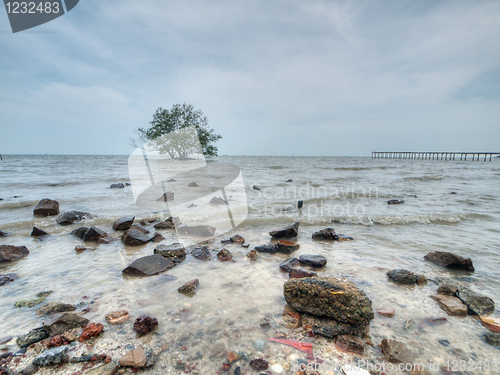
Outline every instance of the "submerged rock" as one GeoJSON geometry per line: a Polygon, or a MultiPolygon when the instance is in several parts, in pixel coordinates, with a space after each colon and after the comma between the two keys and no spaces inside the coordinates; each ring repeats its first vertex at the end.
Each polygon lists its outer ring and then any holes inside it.
{"type": "Polygon", "coordinates": [[[316,232],[312,234],[312,239],[319,240],[336,240],[337,238],[334,228],[326,228],[316,232]]]}
{"type": "Polygon", "coordinates": [[[128,230],[132,226],[135,219],[135,217],[121,217],[114,222],[113,227],[114,230],[128,230]]]}
{"type": "Polygon", "coordinates": [[[454,254],[450,252],[446,252],[434,251],[436,252],[431,252],[424,256],[424,259],[433,263],[440,266],[451,269],[457,269],[461,270],[474,271],[474,267],[471,259],[462,257],[454,254]]]}
{"type": "Polygon", "coordinates": [[[459,298],[453,296],[441,295],[432,295],[431,298],[438,302],[439,306],[451,316],[466,316],[468,310],[467,306],[463,304],[459,298]]]}
{"type": "Polygon", "coordinates": [[[216,228],[212,227],[208,225],[204,225],[192,226],[182,225],[177,228],[179,234],[191,236],[202,237],[213,237],[215,234],[216,228]]]}
{"type": "Polygon", "coordinates": [[[0,238],[3,237],[7,236],[7,233],[2,231],[0,231],[0,238]]]}
{"type": "Polygon", "coordinates": [[[112,325],[115,325],[122,324],[126,322],[130,319],[129,312],[126,310],[118,310],[120,311],[116,311],[108,313],[105,317],[106,322],[107,322],[112,325]]]}
{"type": "Polygon", "coordinates": [[[283,238],[296,237],[298,234],[298,230],[300,223],[301,222],[295,222],[294,224],[284,227],[280,229],[269,232],[270,236],[271,236],[275,238],[283,238]]]}
{"type": "Polygon", "coordinates": [[[74,222],[89,218],[92,218],[92,215],[89,213],[72,210],[71,211],[67,211],[60,215],[56,220],[58,224],[63,225],[69,225],[74,223],[74,222]]]}
{"type": "Polygon", "coordinates": [[[180,224],[180,222],[178,218],[168,217],[166,220],[156,224],[154,226],[155,229],[170,229],[175,228],[175,226],[180,224]]]}
{"type": "Polygon", "coordinates": [[[123,367],[144,368],[147,362],[147,358],[143,348],[142,347],[138,347],[126,353],[119,361],[119,365],[123,367]]]}
{"type": "Polygon", "coordinates": [[[289,258],[280,263],[279,268],[284,271],[286,272],[290,272],[290,270],[294,267],[298,266],[300,263],[298,258],[292,257],[290,258],[289,258]]]}
{"type": "Polygon", "coordinates": [[[289,278],[295,278],[299,279],[301,278],[314,277],[318,275],[314,272],[307,271],[302,269],[292,268],[289,271],[289,278]]]}
{"type": "Polygon", "coordinates": [[[155,318],[149,316],[143,315],[138,317],[134,323],[133,328],[137,333],[138,337],[146,334],[154,330],[158,325],[158,320],[155,318]]]}
{"type": "Polygon", "coordinates": [[[186,256],[186,252],[184,246],[179,243],[173,243],[169,245],[160,245],[155,248],[154,251],[155,254],[158,254],[166,258],[171,260],[172,262],[176,264],[180,263],[185,260],[186,256]]]}
{"type": "Polygon", "coordinates": [[[387,317],[391,318],[394,317],[395,311],[394,309],[382,308],[384,309],[378,309],[377,312],[380,316],[387,317]]]}
{"type": "Polygon", "coordinates": [[[138,246],[143,245],[149,242],[151,238],[137,229],[128,229],[121,237],[121,239],[122,243],[128,246],[138,246]]]}
{"type": "Polygon", "coordinates": [[[0,286],[2,286],[17,279],[18,279],[18,275],[14,273],[11,273],[7,274],[0,274],[0,286]]]}
{"type": "Polygon", "coordinates": [[[277,244],[278,251],[282,253],[289,254],[299,249],[299,244],[286,240],[279,240],[277,244]]]}
{"type": "Polygon", "coordinates": [[[24,348],[43,340],[49,337],[50,335],[48,331],[43,327],[39,327],[32,330],[28,333],[24,335],[19,336],[16,340],[17,345],[21,348],[24,348]]]}
{"type": "Polygon", "coordinates": [[[231,242],[235,243],[244,244],[245,242],[245,240],[241,235],[237,234],[230,238],[231,242]]]}
{"type": "Polygon", "coordinates": [[[257,261],[259,259],[259,255],[257,251],[255,250],[251,250],[245,255],[252,261],[257,261]]]}
{"type": "Polygon", "coordinates": [[[129,266],[122,271],[123,275],[136,276],[151,276],[165,271],[169,269],[174,267],[176,265],[170,260],[165,258],[158,254],[149,256],[143,257],[136,260],[129,266]]]}
{"type": "Polygon", "coordinates": [[[484,337],[485,341],[489,344],[493,346],[499,347],[500,345],[500,335],[499,333],[489,332],[484,335],[484,337]]]}
{"type": "Polygon", "coordinates": [[[34,210],[34,215],[41,216],[51,216],[58,215],[59,213],[59,204],[57,201],[49,199],[42,199],[37,205],[34,210]]]}
{"type": "Polygon", "coordinates": [[[88,340],[93,337],[98,336],[102,332],[104,327],[101,323],[90,323],[84,327],[82,334],[80,336],[79,340],[80,342],[84,342],[88,340]]]}
{"type": "Polygon", "coordinates": [[[493,300],[486,296],[481,295],[469,289],[464,287],[460,287],[458,293],[457,297],[468,307],[468,315],[489,315],[493,313],[495,308],[495,304],[493,300]]]}
{"type": "Polygon", "coordinates": [[[41,302],[45,301],[46,297],[52,293],[54,291],[44,291],[46,292],[41,292],[36,295],[36,296],[37,297],[32,299],[19,301],[14,304],[14,307],[20,308],[25,307],[31,308],[38,304],[43,303],[41,302]]]}
{"type": "Polygon", "coordinates": [[[38,309],[37,314],[38,315],[49,315],[55,313],[59,313],[72,311],[76,310],[76,306],[70,304],[66,304],[58,302],[49,302],[38,309]]]}
{"type": "Polygon", "coordinates": [[[387,203],[390,205],[399,204],[403,204],[404,202],[404,200],[392,199],[390,201],[389,199],[387,203]]]}
{"type": "Polygon", "coordinates": [[[162,241],[165,240],[165,236],[164,238],[160,233],[156,232],[155,232],[150,241],[154,243],[157,243],[162,241]]]}
{"type": "Polygon", "coordinates": [[[31,233],[31,236],[34,237],[48,236],[49,234],[46,232],[36,227],[33,227],[33,229],[31,233]]]}
{"type": "MultiPolygon", "coordinates": [[[[134,229],[139,231],[144,234],[148,234],[151,232],[145,228],[142,227],[142,226],[135,224],[128,229],[134,229]]],[[[146,220],[142,220],[141,223],[142,223],[146,220]]],[[[140,224],[143,225],[147,225],[146,223],[144,224],[140,224]]]]}
{"type": "Polygon", "coordinates": [[[112,361],[108,363],[85,372],[85,375],[114,375],[120,367],[114,362],[112,361]]]}
{"type": "Polygon", "coordinates": [[[259,371],[263,371],[268,369],[269,365],[269,363],[265,360],[261,358],[256,358],[258,359],[253,359],[249,364],[254,370],[259,371]]]}
{"type": "Polygon", "coordinates": [[[210,200],[209,204],[217,206],[225,205],[228,202],[222,198],[218,197],[214,197],[210,200]]]}
{"type": "Polygon", "coordinates": [[[218,259],[222,262],[232,261],[233,259],[232,255],[230,251],[226,249],[221,249],[217,255],[218,259]]]}
{"type": "Polygon", "coordinates": [[[89,320],[74,313],[66,312],[64,313],[51,315],[46,318],[43,324],[44,329],[52,335],[60,335],[71,329],[82,327],[88,324],[89,320]]]}
{"type": "Polygon", "coordinates": [[[33,361],[33,364],[37,366],[46,366],[54,364],[58,364],[62,362],[67,356],[68,346],[62,346],[47,350],[38,355],[33,361]]]}
{"type": "Polygon", "coordinates": [[[335,344],[336,347],[343,352],[354,353],[360,355],[364,355],[364,343],[360,340],[355,337],[347,335],[338,336],[335,344]]]}
{"type": "Polygon", "coordinates": [[[261,188],[255,185],[253,185],[253,189],[256,190],[261,190],[261,188]]]}
{"type": "Polygon", "coordinates": [[[0,245],[0,263],[14,261],[25,257],[29,255],[29,250],[24,246],[23,246],[0,245]]]}
{"type": "Polygon", "coordinates": [[[188,187],[198,187],[199,186],[196,182],[192,182],[188,184],[188,187]]]}
{"type": "Polygon", "coordinates": [[[178,292],[187,296],[191,297],[195,295],[195,291],[199,284],[199,280],[198,279],[194,279],[190,281],[189,281],[182,286],[178,289],[178,292]]]}
{"type": "Polygon", "coordinates": [[[406,285],[419,284],[423,284],[427,282],[425,276],[416,274],[410,271],[402,269],[396,269],[388,272],[387,273],[388,278],[392,281],[398,284],[406,285]]]}
{"type": "Polygon", "coordinates": [[[254,248],[257,252],[268,253],[274,253],[278,251],[278,246],[275,244],[270,243],[266,244],[257,246],[254,248]]]}
{"type": "Polygon", "coordinates": [[[303,265],[305,265],[313,267],[318,268],[322,267],[326,265],[327,261],[325,257],[320,255],[301,255],[299,258],[299,262],[303,265]]]}
{"type": "Polygon", "coordinates": [[[211,257],[210,251],[209,250],[207,246],[202,246],[204,247],[199,247],[192,250],[191,253],[192,256],[200,260],[201,260],[205,261],[210,259],[211,257]]]}
{"type": "Polygon", "coordinates": [[[411,363],[412,359],[412,356],[408,348],[402,343],[396,340],[388,339],[383,339],[380,346],[385,357],[389,362],[396,363],[411,363]]]}
{"type": "Polygon", "coordinates": [[[86,242],[96,242],[100,239],[107,236],[107,233],[100,229],[96,227],[89,227],[91,228],[84,227],[80,227],[80,228],[73,230],[70,234],[75,236],[85,241],[86,242]]]}
{"type": "Polygon", "coordinates": [[[122,183],[115,183],[110,185],[110,189],[124,188],[126,186],[122,183]]]}
{"type": "Polygon", "coordinates": [[[174,201],[174,192],[170,191],[166,191],[161,197],[156,200],[158,201],[162,201],[167,202],[174,201]]]}
{"type": "Polygon", "coordinates": [[[456,296],[458,292],[459,288],[458,284],[450,280],[443,280],[437,290],[437,293],[445,295],[456,296]]]}

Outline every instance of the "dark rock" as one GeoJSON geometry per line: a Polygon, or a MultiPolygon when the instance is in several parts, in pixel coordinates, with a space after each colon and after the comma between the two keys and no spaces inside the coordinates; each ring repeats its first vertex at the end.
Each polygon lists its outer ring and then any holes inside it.
{"type": "MultiPolygon", "coordinates": [[[[142,226],[135,224],[128,229],[134,229],[139,231],[144,234],[148,234],[151,232],[145,228],[142,227],[142,226]]],[[[142,220],[141,223],[145,221],[143,220],[142,220]]],[[[143,225],[148,225],[146,224],[140,224],[143,225]]]]}
{"type": "Polygon", "coordinates": [[[44,315],[42,316],[58,313],[68,312],[76,310],[76,306],[70,304],[66,304],[58,302],[49,302],[38,309],[37,314],[38,315],[44,315]]]}
{"type": "Polygon", "coordinates": [[[292,278],[285,282],[284,287],[284,296],[287,303],[297,311],[306,313],[317,316],[329,318],[343,323],[362,327],[368,326],[374,315],[371,302],[363,291],[357,288],[355,284],[347,280],[330,277],[312,277],[308,278],[296,279],[292,278]]]}
{"type": "Polygon", "coordinates": [[[299,262],[303,265],[305,265],[318,268],[322,267],[326,265],[327,261],[325,257],[320,255],[301,255],[299,258],[299,262]]]}
{"type": "Polygon", "coordinates": [[[251,250],[245,255],[252,261],[257,261],[259,259],[259,255],[257,251],[255,250],[251,250]]]}
{"type": "Polygon", "coordinates": [[[129,266],[122,271],[123,275],[136,276],[151,276],[165,271],[169,269],[174,267],[176,265],[170,260],[165,258],[158,254],[149,256],[143,257],[136,260],[129,266]]]}
{"type": "Polygon", "coordinates": [[[69,225],[74,223],[74,222],[89,218],[92,218],[92,215],[89,213],[71,210],[72,211],[67,211],[60,215],[56,220],[58,224],[63,225],[69,225]]]}
{"type": "Polygon", "coordinates": [[[8,262],[17,260],[25,257],[29,255],[29,250],[24,246],[23,246],[0,245],[0,263],[3,262],[8,262]]]}
{"type": "Polygon", "coordinates": [[[48,233],[36,227],[33,227],[31,234],[32,237],[38,237],[50,235],[48,233]]]}
{"type": "Polygon", "coordinates": [[[297,222],[293,224],[280,229],[269,232],[270,235],[275,238],[283,238],[296,237],[298,234],[298,229],[300,224],[301,223],[297,222]]]}
{"type": "Polygon", "coordinates": [[[294,181],[291,179],[289,179],[286,181],[284,182],[290,183],[294,181]]]}
{"type": "Polygon", "coordinates": [[[444,339],[441,339],[437,341],[442,345],[446,347],[450,346],[450,342],[448,340],[444,339]]]}
{"type": "Polygon", "coordinates": [[[198,187],[198,184],[194,182],[192,182],[188,184],[188,187],[198,187]]]}
{"type": "Polygon", "coordinates": [[[7,233],[2,231],[0,231],[0,238],[3,237],[7,236],[7,233]]]}
{"type": "Polygon", "coordinates": [[[210,252],[206,246],[202,246],[204,247],[199,247],[194,249],[191,251],[191,255],[196,258],[204,261],[209,260],[211,256],[210,252]]]}
{"type": "Polygon", "coordinates": [[[278,246],[275,244],[270,243],[266,244],[257,246],[254,248],[257,252],[268,253],[274,253],[278,251],[278,246]]]}
{"type": "Polygon", "coordinates": [[[78,328],[88,324],[89,320],[80,316],[77,314],[69,312],[64,313],[51,315],[46,318],[43,324],[45,330],[49,332],[52,335],[60,335],[71,329],[78,328]]]}
{"type": "Polygon", "coordinates": [[[353,239],[353,238],[342,234],[338,234],[337,237],[337,241],[341,242],[346,241],[352,241],[353,239]]]}
{"type": "Polygon", "coordinates": [[[17,275],[13,273],[8,273],[10,274],[0,274],[0,286],[2,286],[17,279],[18,279],[18,277],[17,275]]]}
{"type": "Polygon", "coordinates": [[[500,334],[498,333],[489,332],[484,335],[484,337],[485,341],[490,345],[499,347],[500,345],[500,334]]]}
{"type": "Polygon", "coordinates": [[[245,240],[241,235],[237,234],[230,238],[231,242],[240,244],[244,244],[245,242],[245,240]]]}
{"type": "Polygon", "coordinates": [[[42,199],[37,205],[34,210],[34,215],[41,216],[49,216],[58,215],[59,213],[59,204],[57,201],[49,199],[42,199]]]}
{"type": "Polygon", "coordinates": [[[232,261],[232,255],[230,251],[226,249],[221,249],[217,255],[218,259],[222,262],[232,261]]]}
{"type": "Polygon", "coordinates": [[[85,242],[97,242],[100,238],[108,236],[107,235],[107,233],[100,229],[96,227],[90,227],[84,234],[82,238],[85,242]]]}
{"type": "Polygon", "coordinates": [[[437,294],[439,295],[432,295],[431,298],[438,302],[439,306],[451,316],[466,316],[468,309],[466,305],[462,303],[460,299],[456,297],[452,296],[437,294]]]}
{"type": "Polygon", "coordinates": [[[38,367],[36,366],[37,365],[29,364],[21,371],[21,375],[33,375],[38,371],[38,367]]]}
{"type": "Polygon", "coordinates": [[[318,275],[314,272],[310,272],[305,270],[295,268],[291,268],[289,271],[289,278],[294,278],[298,279],[303,278],[314,277],[318,275]]]}
{"type": "Polygon", "coordinates": [[[396,269],[386,273],[390,280],[398,284],[408,285],[417,284],[425,284],[426,280],[425,276],[416,274],[410,271],[401,269],[396,269]]]}
{"type": "Polygon", "coordinates": [[[54,364],[58,364],[62,362],[67,356],[68,346],[62,346],[47,350],[38,355],[33,361],[33,364],[37,366],[46,366],[54,364]]]}
{"type": "Polygon", "coordinates": [[[162,201],[167,202],[174,201],[174,192],[170,191],[166,192],[165,192],[161,197],[156,200],[158,201],[162,201]]]}
{"type": "Polygon", "coordinates": [[[398,363],[411,363],[412,357],[410,352],[408,348],[402,343],[398,341],[389,339],[383,339],[380,346],[385,357],[389,362],[398,363]]]}
{"type": "Polygon", "coordinates": [[[71,234],[69,235],[73,235],[81,239],[83,239],[83,237],[89,228],[87,227],[81,227],[76,229],[75,229],[69,233],[71,234]]]}
{"type": "Polygon", "coordinates": [[[155,232],[150,241],[154,243],[158,243],[164,240],[165,240],[165,236],[164,238],[160,233],[156,232],[155,232]]]}
{"type": "MultiPolygon", "coordinates": [[[[156,221],[157,221],[157,219],[156,217],[152,217],[150,218],[146,218],[141,220],[140,223],[143,227],[144,226],[151,224],[156,221]]],[[[147,233],[149,233],[148,231],[147,233]]]]}
{"type": "Polygon", "coordinates": [[[75,247],[75,251],[80,252],[87,250],[87,248],[83,246],[80,245],[76,245],[75,247]]]}
{"type": "Polygon", "coordinates": [[[398,204],[403,204],[404,202],[404,200],[392,199],[393,200],[389,200],[387,203],[391,205],[398,204]]]}
{"type": "Polygon", "coordinates": [[[269,365],[267,361],[261,358],[256,358],[258,359],[253,359],[249,364],[254,370],[259,371],[263,371],[268,369],[269,365]]]}
{"type": "Polygon", "coordinates": [[[195,291],[198,285],[199,285],[199,281],[198,279],[194,279],[186,283],[178,289],[178,292],[187,296],[191,297],[195,295],[195,291]]]}
{"type": "Polygon", "coordinates": [[[174,243],[169,245],[160,245],[154,249],[154,253],[162,256],[166,258],[171,260],[172,262],[176,264],[180,263],[185,260],[186,256],[186,252],[184,246],[179,243],[174,243]]]}
{"type": "Polygon", "coordinates": [[[472,260],[469,258],[464,258],[454,254],[450,252],[443,252],[435,251],[437,252],[432,252],[425,255],[424,259],[433,263],[440,266],[451,269],[457,269],[461,270],[474,271],[472,260]]]}
{"type": "Polygon", "coordinates": [[[114,242],[119,241],[119,239],[118,238],[114,238],[109,236],[105,236],[98,239],[97,242],[99,244],[110,244],[114,242]]]}
{"type": "Polygon", "coordinates": [[[278,250],[278,251],[282,253],[289,254],[299,249],[300,246],[296,243],[286,240],[279,240],[277,244],[278,250]]]}
{"type": "Polygon", "coordinates": [[[172,178],[168,180],[166,181],[168,182],[173,182],[177,181],[173,178],[172,178]]]}
{"type": "Polygon", "coordinates": [[[114,230],[129,230],[132,225],[134,221],[135,217],[121,217],[114,222],[113,227],[114,230]]]}
{"type": "Polygon", "coordinates": [[[210,200],[209,204],[218,206],[223,205],[224,205],[228,202],[223,199],[223,198],[218,197],[214,197],[210,200]]]}
{"type": "Polygon", "coordinates": [[[128,246],[138,246],[143,245],[149,242],[150,240],[149,236],[148,236],[137,229],[128,229],[121,237],[121,239],[122,243],[128,246]]]}
{"type": "Polygon", "coordinates": [[[137,333],[138,336],[142,336],[154,330],[158,325],[158,320],[155,318],[144,315],[138,317],[134,323],[133,328],[137,333]]]}
{"type": "Polygon", "coordinates": [[[114,183],[116,184],[111,184],[110,187],[110,189],[123,188],[126,186],[122,183],[114,183]]]}
{"type": "Polygon", "coordinates": [[[260,187],[259,187],[255,185],[253,185],[253,189],[256,190],[261,190],[260,187]]]}
{"type": "Polygon", "coordinates": [[[316,232],[312,234],[312,239],[317,240],[337,240],[337,236],[335,232],[334,228],[326,228],[316,232]]]}
{"type": "Polygon", "coordinates": [[[177,229],[179,233],[179,234],[191,236],[202,237],[213,237],[215,234],[216,228],[206,225],[191,226],[183,225],[184,226],[179,226],[177,229]]]}
{"type": "Polygon", "coordinates": [[[170,229],[175,228],[175,226],[180,224],[180,222],[178,218],[177,217],[173,218],[174,217],[170,217],[166,219],[166,220],[156,224],[154,227],[156,229],[170,229]]]}
{"type": "Polygon", "coordinates": [[[452,296],[456,296],[458,292],[459,288],[458,286],[459,285],[454,282],[449,280],[444,280],[440,285],[437,290],[437,293],[440,294],[452,296]]]}
{"type": "Polygon", "coordinates": [[[292,258],[289,258],[280,263],[279,268],[286,272],[289,272],[291,268],[292,268],[299,265],[299,259],[294,257],[290,257],[292,258]]]}
{"type": "Polygon", "coordinates": [[[17,345],[21,348],[27,347],[33,344],[43,340],[49,337],[50,336],[49,332],[42,327],[38,328],[36,328],[32,330],[28,333],[24,335],[19,336],[16,340],[17,345]]]}
{"type": "Polygon", "coordinates": [[[495,308],[495,304],[493,300],[489,297],[483,296],[469,289],[464,287],[460,287],[458,293],[457,297],[468,307],[468,315],[489,315],[493,313],[495,308]]]}

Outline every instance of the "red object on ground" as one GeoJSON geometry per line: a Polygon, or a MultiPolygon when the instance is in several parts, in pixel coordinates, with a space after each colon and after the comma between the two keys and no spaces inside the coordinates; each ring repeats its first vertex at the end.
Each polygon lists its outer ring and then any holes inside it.
{"type": "Polygon", "coordinates": [[[307,343],[294,340],[286,339],[273,338],[269,338],[268,341],[271,341],[280,343],[291,346],[308,354],[308,359],[313,359],[313,354],[312,349],[313,345],[311,343],[307,343]]]}

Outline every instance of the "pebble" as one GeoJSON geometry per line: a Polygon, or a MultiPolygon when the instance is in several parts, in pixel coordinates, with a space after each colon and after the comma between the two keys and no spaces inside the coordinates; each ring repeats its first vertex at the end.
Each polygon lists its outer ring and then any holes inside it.
{"type": "Polygon", "coordinates": [[[277,364],[270,366],[270,370],[274,373],[280,374],[283,373],[284,370],[282,366],[278,364],[277,364]]]}
{"type": "Polygon", "coordinates": [[[68,350],[68,346],[62,346],[51,349],[45,351],[40,354],[33,360],[33,364],[37,366],[45,366],[53,364],[58,364],[62,362],[65,358],[68,350]]]}
{"type": "Polygon", "coordinates": [[[254,349],[258,351],[264,351],[266,346],[266,341],[254,341],[253,344],[254,349]]]}

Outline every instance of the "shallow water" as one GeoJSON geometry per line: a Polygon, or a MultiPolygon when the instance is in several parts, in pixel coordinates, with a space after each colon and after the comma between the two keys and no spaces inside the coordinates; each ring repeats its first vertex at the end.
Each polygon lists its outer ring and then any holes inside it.
{"type": "MultiPolygon", "coordinates": [[[[381,360],[377,346],[384,337],[400,339],[415,351],[417,360],[423,363],[462,360],[478,362],[499,359],[499,349],[484,343],[485,328],[471,317],[461,318],[447,316],[430,297],[438,287],[431,282],[421,287],[402,287],[389,283],[385,274],[389,269],[402,268],[425,274],[429,278],[446,276],[457,279],[499,303],[500,270],[499,265],[500,221],[500,159],[489,162],[468,162],[345,158],[221,157],[217,160],[241,167],[250,213],[243,225],[211,241],[212,261],[203,262],[188,256],[184,262],[163,274],[175,275],[176,280],[168,281],[160,275],[147,278],[122,277],[121,270],[137,258],[152,254],[156,244],[130,248],[118,241],[107,245],[90,245],[91,250],[76,254],[74,247],[82,242],[69,234],[76,227],[96,225],[115,238],[120,236],[112,228],[113,221],[122,216],[137,216],[135,220],[153,216],[168,218],[168,212],[154,214],[136,207],[131,189],[109,189],[110,183],[129,182],[126,156],[6,156],[0,164],[0,229],[10,234],[0,240],[0,244],[25,245],[31,250],[29,257],[13,263],[0,265],[0,273],[17,272],[19,279],[1,287],[0,336],[19,335],[41,325],[42,319],[36,316],[36,308],[13,308],[15,301],[32,298],[41,291],[54,290],[46,301],[60,301],[73,304],[93,302],[93,311],[86,315],[91,321],[104,322],[104,314],[125,307],[133,317],[148,313],[160,321],[158,332],[145,345],[155,347],[166,341],[171,346],[161,354],[155,366],[145,373],[176,374],[183,371],[175,367],[178,360],[197,367],[192,373],[209,374],[220,368],[225,359],[211,357],[210,352],[216,343],[224,343],[227,350],[242,351],[251,356],[269,356],[281,364],[306,355],[296,350],[288,357],[278,344],[268,342],[260,354],[251,343],[272,337],[275,330],[258,325],[267,316],[274,328],[296,337],[303,337],[301,330],[286,330],[281,319],[284,305],[283,284],[288,277],[277,267],[286,255],[262,254],[259,262],[251,263],[245,255],[248,250],[236,244],[222,245],[221,240],[239,232],[252,247],[269,242],[269,230],[300,219],[299,250],[292,255],[319,254],[327,257],[328,265],[317,273],[347,278],[356,283],[372,300],[374,309],[391,308],[397,310],[393,319],[376,316],[370,326],[370,335],[375,347],[367,349],[364,359],[381,360]],[[53,218],[33,218],[32,210],[42,197],[60,201],[61,211],[73,209],[89,212],[98,216],[70,226],[58,226],[53,218]],[[450,272],[425,262],[423,256],[431,251],[449,251],[474,259],[475,273],[450,272]],[[328,226],[356,240],[348,242],[320,242],[311,240],[311,233],[328,226]],[[194,278],[201,280],[196,295],[189,298],[177,292],[178,287],[194,278]],[[235,263],[220,263],[215,256],[223,246],[233,253],[235,263]],[[41,242],[29,236],[34,224],[52,235],[41,242]],[[426,318],[448,317],[443,325],[428,324],[426,318]],[[403,205],[387,205],[387,199],[404,199],[403,205]],[[298,213],[296,206],[298,200],[304,200],[304,208],[298,213]],[[411,319],[417,324],[404,330],[405,322],[411,319]],[[449,340],[450,346],[439,344],[442,339],[449,340]],[[257,184],[262,190],[252,190],[257,184]]],[[[105,335],[96,341],[94,352],[105,352],[118,360],[127,343],[138,344],[130,324],[120,327],[105,325],[105,335]]],[[[315,344],[315,354],[340,363],[354,356],[341,353],[321,337],[307,339],[315,344]]],[[[166,244],[178,241],[174,230],[161,230],[166,244]]],[[[477,369],[461,373],[496,373],[477,369]]],[[[237,192],[228,191],[229,202],[237,192]]],[[[247,362],[241,361],[242,369],[248,368],[247,362]]],[[[154,223],[146,228],[153,232],[154,223]]]]}

